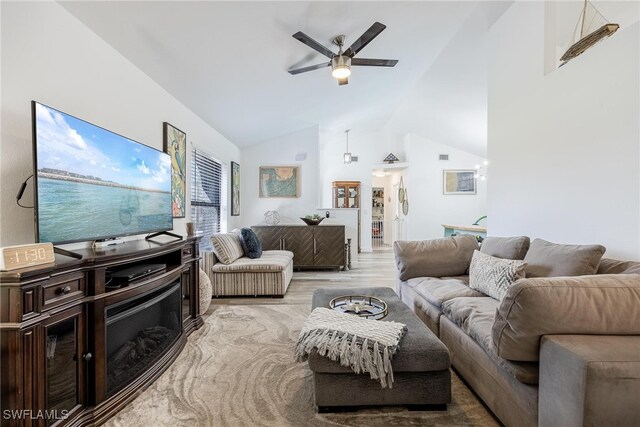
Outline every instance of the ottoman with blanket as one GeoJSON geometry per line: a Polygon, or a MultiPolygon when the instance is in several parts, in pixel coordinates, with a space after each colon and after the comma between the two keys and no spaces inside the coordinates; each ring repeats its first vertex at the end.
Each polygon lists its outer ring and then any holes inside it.
{"type": "Polygon", "coordinates": [[[344,407],[391,405],[406,405],[411,409],[446,409],[446,405],[451,402],[451,385],[449,352],[445,346],[399,298],[391,288],[317,289],[313,295],[312,308],[329,306],[330,300],[336,297],[353,294],[372,296],[385,300],[388,307],[388,315],[382,320],[398,322],[406,325],[407,329],[391,362],[394,380],[391,388],[382,388],[380,382],[372,379],[368,373],[356,374],[349,368],[318,354],[314,349],[308,356],[309,367],[313,373],[316,404],[320,412],[328,412],[344,407]]]}

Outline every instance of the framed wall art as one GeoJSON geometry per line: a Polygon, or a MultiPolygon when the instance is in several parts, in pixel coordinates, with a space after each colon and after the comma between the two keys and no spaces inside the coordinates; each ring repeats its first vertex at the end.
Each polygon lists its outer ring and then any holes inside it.
{"type": "Polygon", "coordinates": [[[259,166],[259,196],[265,198],[295,198],[300,197],[300,166],[259,166]]]}
{"type": "Polygon", "coordinates": [[[477,191],[476,186],[475,170],[443,170],[443,194],[448,195],[475,195],[477,191]]]}
{"type": "Polygon", "coordinates": [[[172,167],[172,212],[174,218],[185,218],[186,178],[186,134],[165,121],[163,127],[163,136],[164,142],[163,147],[164,151],[170,154],[172,167]]]}
{"type": "Polygon", "coordinates": [[[240,216],[240,165],[232,161],[231,164],[231,216],[240,216]]]}

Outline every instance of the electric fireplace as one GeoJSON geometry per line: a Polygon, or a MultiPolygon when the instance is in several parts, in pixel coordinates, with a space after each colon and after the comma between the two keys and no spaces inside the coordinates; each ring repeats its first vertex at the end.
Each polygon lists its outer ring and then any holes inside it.
{"type": "Polygon", "coordinates": [[[144,372],[170,348],[182,332],[182,316],[181,312],[182,302],[181,284],[179,279],[159,289],[106,307],[106,341],[107,369],[106,393],[107,397],[111,396],[144,372]]]}

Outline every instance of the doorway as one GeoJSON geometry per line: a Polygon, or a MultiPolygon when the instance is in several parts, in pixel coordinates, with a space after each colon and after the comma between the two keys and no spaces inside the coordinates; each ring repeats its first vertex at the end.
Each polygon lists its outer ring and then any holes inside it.
{"type": "Polygon", "coordinates": [[[373,250],[378,250],[386,248],[385,239],[385,191],[384,187],[372,187],[372,246],[373,250]]]}

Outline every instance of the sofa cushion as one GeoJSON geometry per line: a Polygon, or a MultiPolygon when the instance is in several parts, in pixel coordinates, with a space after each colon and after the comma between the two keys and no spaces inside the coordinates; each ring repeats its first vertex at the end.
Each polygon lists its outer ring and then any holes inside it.
{"type": "Polygon", "coordinates": [[[263,251],[262,256],[262,257],[279,256],[283,256],[293,260],[294,257],[294,253],[290,251],[284,250],[266,250],[268,251],[263,251]]]}
{"type": "Polygon", "coordinates": [[[289,252],[287,251],[264,251],[262,257],[257,259],[251,259],[247,257],[242,257],[230,264],[217,263],[212,267],[212,271],[217,273],[238,272],[249,272],[253,273],[260,272],[273,272],[284,271],[292,261],[292,257],[287,254],[274,254],[269,252],[289,252]]]}
{"type": "Polygon", "coordinates": [[[479,316],[490,316],[492,320],[500,303],[491,297],[459,297],[444,302],[442,306],[443,314],[461,328],[465,333],[469,334],[469,324],[475,320],[479,316]]]}
{"type": "Polygon", "coordinates": [[[640,274],[640,262],[630,261],[620,261],[607,258],[602,258],[598,267],[597,274],[640,274]]]}
{"type": "Polygon", "coordinates": [[[526,384],[537,384],[539,375],[538,363],[522,362],[512,362],[498,356],[492,343],[491,333],[498,302],[492,298],[471,298],[463,297],[446,301],[443,307],[445,316],[456,324],[486,352],[488,356],[516,380],[526,384]]]}
{"type": "Polygon", "coordinates": [[[443,302],[458,297],[484,297],[484,295],[477,291],[472,289],[468,286],[469,279],[468,276],[458,276],[454,277],[446,277],[440,278],[424,277],[409,279],[405,285],[410,287],[419,295],[432,304],[438,307],[442,307],[443,302]]]}
{"type": "Polygon", "coordinates": [[[493,344],[499,356],[509,360],[524,361],[539,361],[539,349],[541,337],[546,335],[571,334],[604,335],[640,335],[640,281],[636,275],[616,274],[573,277],[541,278],[528,278],[520,280],[509,289],[505,297],[499,305],[492,331],[493,344]]]}
{"type": "Polygon", "coordinates": [[[474,250],[478,248],[478,243],[475,237],[470,235],[462,235],[448,238],[420,241],[394,241],[394,250],[400,281],[418,277],[432,277],[457,276],[466,274],[474,250]]]}
{"type": "Polygon", "coordinates": [[[524,259],[527,263],[526,272],[526,277],[550,277],[591,275],[596,273],[601,259],[605,251],[605,247],[601,245],[572,245],[556,244],[540,239],[535,239],[531,244],[529,249],[524,259]]]}
{"type": "Polygon", "coordinates": [[[526,261],[503,259],[488,255],[476,250],[471,261],[469,276],[469,287],[485,294],[497,300],[502,300],[508,288],[514,283],[525,276],[526,261]]]}
{"type": "Polygon", "coordinates": [[[256,259],[261,257],[262,253],[262,246],[260,241],[254,231],[250,228],[241,228],[241,243],[244,253],[248,258],[252,259],[256,259]]]}
{"type": "Polygon", "coordinates": [[[526,236],[519,236],[517,237],[488,237],[483,240],[480,249],[481,253],[500,258],[514,260],[523,260],[530,246],[530,239],[526,236]]]}
{"type": "Polygon", "coordinates": [[[238,233],[217,233],[212,235],[211,239],[213,246],[213,251],[220,263],[226,264],[230,264],[245,254],[240,243],[240,239],[238,233]]]}

